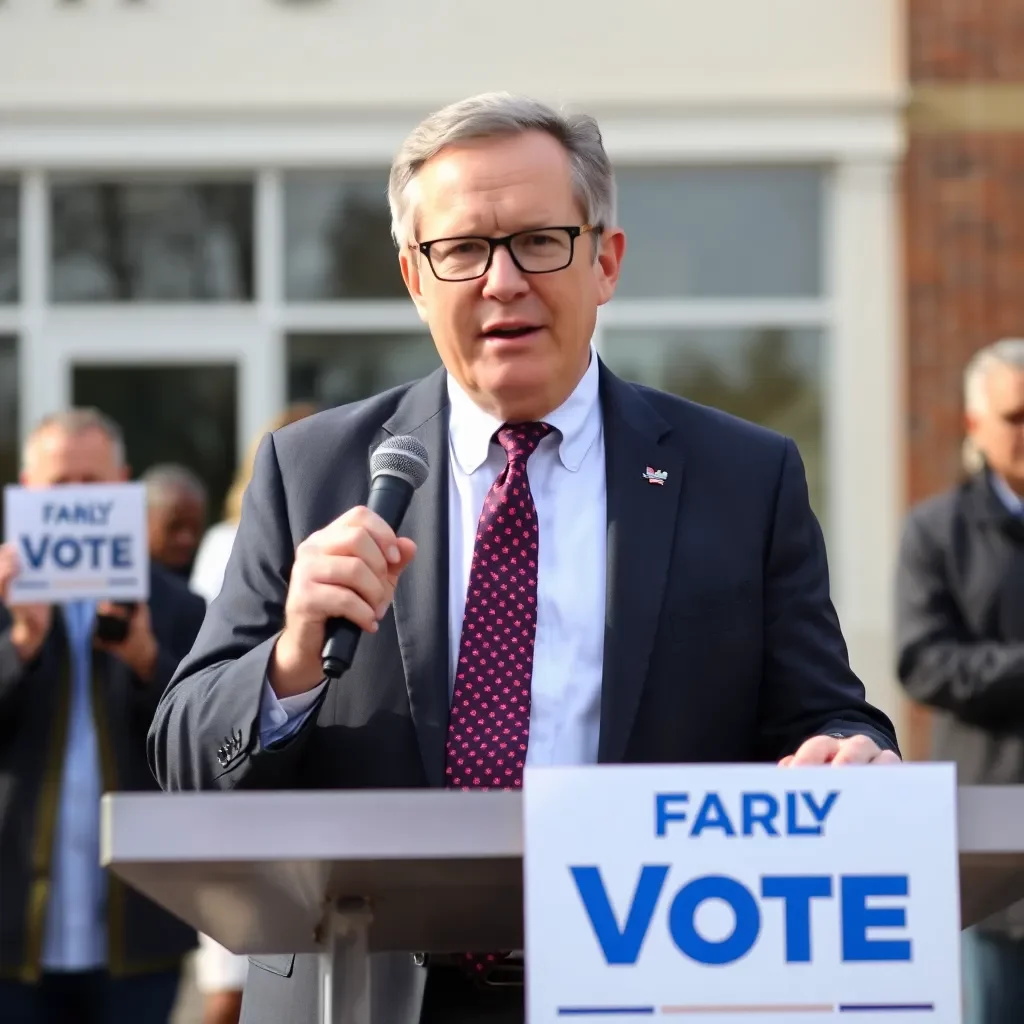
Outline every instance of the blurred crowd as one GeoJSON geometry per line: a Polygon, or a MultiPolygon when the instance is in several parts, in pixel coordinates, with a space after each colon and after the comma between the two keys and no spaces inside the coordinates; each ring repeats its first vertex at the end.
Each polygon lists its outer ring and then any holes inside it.
{"type": "MultiPolygon", "coordinates": [[[[99,798],[106,789],[156,790],[146,762],[145,736],[159,696],[198,632],[207,604],[218,594],[260,437],[256,437],[236,474],[219,520],[212,525],[206,485],[188,465],[155,464],[140,475],[146,494],[148,542],[152,571],[149,602],[134,607],[74,600],[61,607],[0,604],[0,865],[0,1021],[41,1020],[88,1024],[165,1024],[178,998],[184,960],[196,947],[191,971],[202,1002],[202,1024],[237,1024],[248,960],[195,933],[137,894],[128,894],[99,868],[99,798]],[[97,623],[105,616],[123,621],[122,636],[100,641],[97,623]]],[[[22,454],[21,482],[25,487],[120,482],[130,475],[121,427],[98,409],[82,408],[47,417],[28,435],[22,454]]],[[[0,600],[19,569],[10,546],[0,548],[0,600]]],[[[315,406],[296,403],[265,426],[268,432],[315,412],[315,406]]]]}

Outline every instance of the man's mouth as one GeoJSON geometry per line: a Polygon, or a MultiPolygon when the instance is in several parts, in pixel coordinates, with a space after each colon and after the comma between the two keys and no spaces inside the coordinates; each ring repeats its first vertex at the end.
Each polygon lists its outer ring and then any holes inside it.
{"type": "Polygon", "coordinates": [[[484,338],[492,338],[502,340],[509,340],[523,338],[540,330],[536,325],[522,325],[511,327],[497,327],[486,329],[483,333],[484,338]]]}

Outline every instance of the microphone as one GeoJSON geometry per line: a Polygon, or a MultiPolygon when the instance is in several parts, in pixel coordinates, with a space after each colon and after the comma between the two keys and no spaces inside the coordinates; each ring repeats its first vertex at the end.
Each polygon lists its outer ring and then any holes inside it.
{"type": "MultiPolygon", "coordinates": [[[[429,458],[425,446],[415,437],[406,435],[393,437],[381,443],[370,457],[371,484],[366,507],[381,517],[393,530],[397,531],[406,513],[414,491],[421,486],[429,474],[429,458]]],[[[339,678],[351,665],[363,629],[346,619],[329,619],[325,624],[325,642],[322,652],[323,675],[329,679],[339,678]]]]}

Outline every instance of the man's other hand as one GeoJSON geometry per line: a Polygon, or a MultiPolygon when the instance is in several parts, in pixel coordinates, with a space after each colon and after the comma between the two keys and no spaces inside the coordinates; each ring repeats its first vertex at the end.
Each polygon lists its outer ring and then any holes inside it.
{"type": "Polygon", "coordinates": [[[893,751],[880,748],[872,739],[865,735],[856,735],[840,738],[820,734],[805,741],[795,753],[784,758],[779,762],[779,766],[786,767],[861,765],[880,765],[901,763],[899,756],[893,751]]]}

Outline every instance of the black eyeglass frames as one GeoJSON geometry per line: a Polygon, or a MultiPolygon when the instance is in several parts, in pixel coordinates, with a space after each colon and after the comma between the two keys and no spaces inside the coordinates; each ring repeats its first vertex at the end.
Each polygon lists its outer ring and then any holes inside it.
{"type": "Polygon", "coordinates": [[[518,269],[524,273],[539,274],[556,272],[569,266],[573,260],[575,240],[583,234],[592,232],[599,234],[603,231],[602,225],[585,224],[581,226],[557,226],[529,229],[498,238],[479,236],[456,236],[409,244],[410,248],[425,254],[435,276],[442,281],[467,281],[482,277],[490,269],[496,248],[500,246],[506,248],[518,269]]]}

